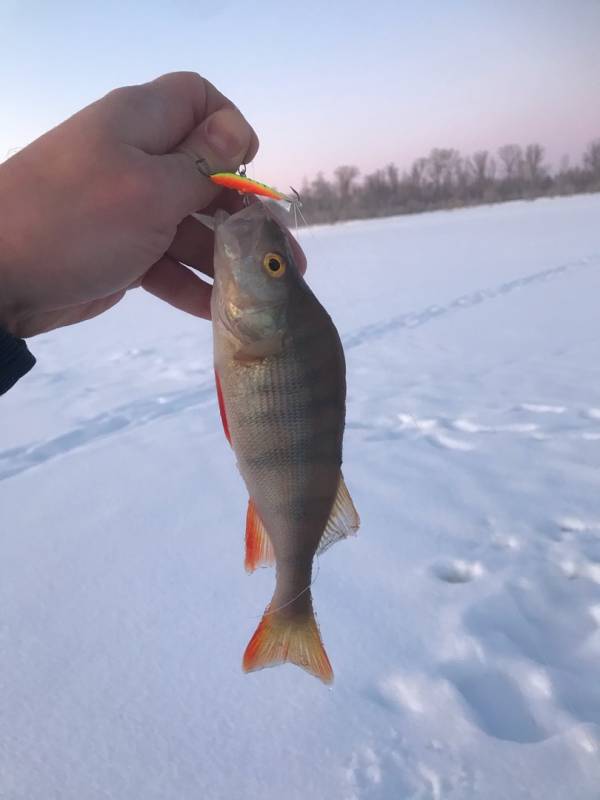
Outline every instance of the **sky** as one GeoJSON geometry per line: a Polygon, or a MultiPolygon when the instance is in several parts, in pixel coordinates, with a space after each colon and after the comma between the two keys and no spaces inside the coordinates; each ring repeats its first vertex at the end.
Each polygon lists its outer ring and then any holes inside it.
{"type": "Polygon", "coordinates": [[[544,144],[549,163],[557,163],[564,154],[577,163],[586,144],[600,135],[600,0],[424,0],[418,3],[383,0],[375,2],[257,2],[182,0],[131,2],[124,0],[80,1],[0,0],[0,97],[4,110],[0,132],[0,160],[115,86],[142,82],[172,70],[195,70],[210,79],[242,109],[259,134],[262,149],[248,174],[277,186],[300,185],[321,170],[328,176],[340,164],[356,164],[363,174],[394,161],[402,170],[434,147],[456,147],[465,154],[511,142],[544,144]]]}

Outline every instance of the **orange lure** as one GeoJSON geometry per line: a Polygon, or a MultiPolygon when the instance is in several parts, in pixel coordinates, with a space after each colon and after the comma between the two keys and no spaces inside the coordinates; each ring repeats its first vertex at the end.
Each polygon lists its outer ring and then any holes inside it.
{"type": "Polygon", "coordinates": [[[220,172],[208,175],[209,179],[216,185],[235,190],[244,194],[252,194],[265,197],[279,201],[284,201],[294,204],[298,199],[284,194],[272,187],[249,178],[244,175],[228,172],[220,172]]]}

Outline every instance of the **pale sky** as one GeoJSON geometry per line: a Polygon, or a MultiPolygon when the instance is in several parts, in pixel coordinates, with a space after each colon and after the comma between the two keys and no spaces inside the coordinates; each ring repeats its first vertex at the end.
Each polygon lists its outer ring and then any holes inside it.
{"type": "Polygon", "coordinates": [[[403,168],[434,147],[456,147],[466,154],[478,149],[495,149],[502,143],[539,141],[546,147],[549,160],[556,162],[566,153],[576,162],[587,142],[600,136],[600,0],[372,0],[368,2],[308,0],[296,3],[183,0],[100,0],[0,0],[0,98],[3,110],[0,128],[0,160],[13,148],[22,146],[84,105],[117,86],[145,81],[165,72],[181,69],[198,70],[231,97],[254,125],[261,140],[261,152],[249,174],[283,188],[341,164],[356,164],[364,173],[393,161],[403,168]]]}

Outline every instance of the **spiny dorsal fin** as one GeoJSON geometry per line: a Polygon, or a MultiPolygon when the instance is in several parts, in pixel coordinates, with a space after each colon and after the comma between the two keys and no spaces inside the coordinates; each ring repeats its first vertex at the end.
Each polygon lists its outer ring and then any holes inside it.
{"type": "Polygon", "coordinates": [[[246,649],[243,659],[243,668],[246,673],[286,662],[291,662],[304,669],[327,684],[333,683],[333,671],[323,645],[315,617],[311,607],[310,614],[300,617],[285,617],[278,611],[271,612],[268,607],[261,621],[246,649]]]}
{"type": "Polygon", "coordinates": [[[342,473],[340,479],[336,496],[330,516],[318,546],[317,554],[323,553],[338,540],[346,538],[351,535],[355,535],[360,525],[360,519],[344,481],[342,473]]]}
{"type": "Polygon", "coordinates": [[[246,545],[245,564],[246,571],[253,572],[258,566],[268,566],[274,564],[275,560],[275,556],[270,538],[258,514],[256,507],[252,498],[249,498],[246,520],[246,532],[245,541],[246,545]]]}

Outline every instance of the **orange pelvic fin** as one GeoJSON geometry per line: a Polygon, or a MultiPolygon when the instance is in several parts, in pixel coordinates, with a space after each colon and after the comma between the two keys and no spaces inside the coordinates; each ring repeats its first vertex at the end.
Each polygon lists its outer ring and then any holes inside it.
{"type": "Polygon", "coordinates": [[[288,662],[294,663],[327,684],[333,683],[333,671],[322,642],[316,620],[311,608],[310,615],[299,617],[284,617],[279,611],[270,612],[268,607],[261,621],[246,649],[243,659],[243,668],[246,673],[288,662]]]}
{"type": "Polygon", "coordinates": [[[245,542],[246,546],[245,561],[245,568],[247,572],[252,572],[258,567],[272,565],[275,561],[275,555],[270,538],[258,514],[256,507],[252,498],[250,498],[248,504],[246,520],[246,529],[245,542]]]}
{"type": "Polygon", "coordinates": [[[220,379],[218,373],[215,368],[215,377],[219,409],[222,423],[225,435],[229,443],[231,444],[231,440],[224,401],[220,379]]]}

